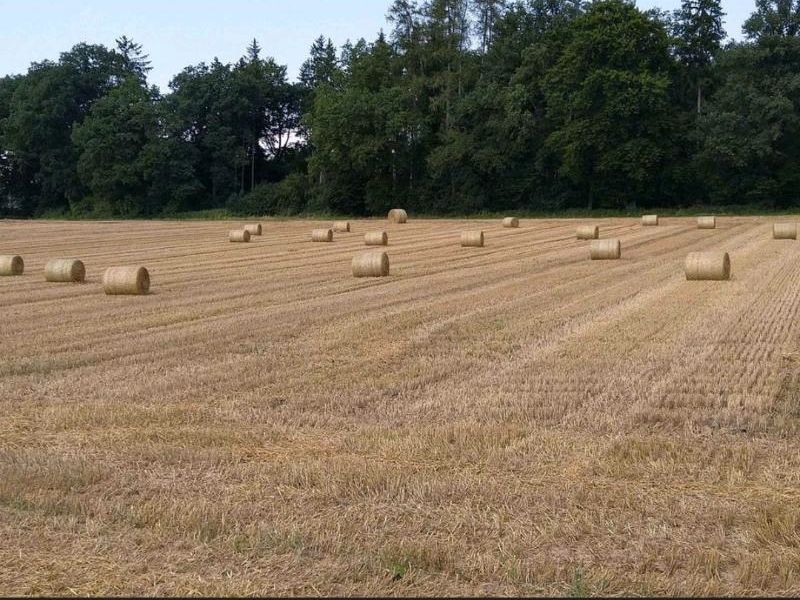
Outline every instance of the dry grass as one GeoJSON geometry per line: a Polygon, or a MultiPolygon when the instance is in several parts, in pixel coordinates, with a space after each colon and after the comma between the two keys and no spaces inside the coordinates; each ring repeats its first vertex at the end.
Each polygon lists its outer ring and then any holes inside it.
{"type": "Polygon", "coordinates": [[[392,275],[381,279],[353,279],[350,262],[374,222],[353,221],[354,236],[339,236],[333,244],[312,244],[307,235],[314,222],[264,222],[265,235],[248,244],[227,244],[225,224],[0,222],[0,253],[20,253],[29,268],[24,276],[0,279],[0,415],[0,594],[360,594],[800,594],[800,590],[800,244],[772,241],[770,220],[754,218],[720,218],[714,231],[697,230],[695,219],[663,218],[657,228],[642,228],[638,219],[603,220],[603,236],[621,239],[626,251],[618,262],[592,262],[569,220],[524,221],[520,229],[504,229],[498,221],[476,222],[491,238],[491,245],[466,252],[454,241],[463,223],[419,220],[387,227],[392,239],[392,275]],[[99,275],[116,264],[147,264],[155,284],[147,297],[105,297],[99,275]],[[686,282],[682,262],[692,252],[728,251],[735,266],[730,282],[686,282]],[[52,286],[40,277],[48,257],[81,255],[88,270],[85,286],[52,286]]]}

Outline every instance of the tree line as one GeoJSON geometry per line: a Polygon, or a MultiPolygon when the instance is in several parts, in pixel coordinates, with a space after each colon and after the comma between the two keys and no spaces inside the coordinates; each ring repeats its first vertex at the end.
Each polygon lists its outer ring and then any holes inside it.
{"type": "Polygon", "coordinates": [[[166,93],[147,83],[150,62],[140,45],[124,36],[111,48],[82,42],[56,60],[33,63],[26,74],[0,78],[0,216],[152,216],[216,208],[244,214],[338,213],[356,215],[382,214],[396,205],[423,214],[470,213],[483,211],[750,205],[771,209],[797,206],[800,187],[800,0],[757,0],[741,42],[725,41],[720,0],[685,0],[677,12],[643,11],[627,0],[395,0],[387,14],[390,31],[336,48],[328,38],[317,38],[296,82],[253,40],[240,60],[226,65],[217,60],[188,67],[173,78],[166,93]]]}

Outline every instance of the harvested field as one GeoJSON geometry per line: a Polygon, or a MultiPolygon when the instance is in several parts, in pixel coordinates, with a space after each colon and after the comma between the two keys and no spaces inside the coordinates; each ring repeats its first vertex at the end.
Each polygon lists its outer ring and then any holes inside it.
{"type": "Polygon", "coordinates": [[[624,248],[620,261],[590,261],[587,242],[575,239],[576,226],[590,221],[522,219],[520,229],[503,229],[501,221],[355,221],[329,245],[312,243],[308,232],[328,222],[263,220],[264,235],[246,244],[229,244],[225,234],[236,225],[222,222],[0,222],[0,254],[20,254],[26,263],[23,276],[0,278],[0,594],[158,594],[162,595],[415,594],[800,594],[800,243],[772,240],[772,218],[718,218],[714,230],[698,230],[696,218],[661,218],[658,227],[642,227],[640,219],[592,219],[604,238],[619,238],[624,248]],[[391,276],[360,279],[351,276],[351,258],[364,248],[363,232],[385,227],[390,237],[391,276]],[[105,296],[100,279],[107,266],[146,264],[153,283],[147,296],[105,296]],[[729,252],[732,265],[731,281],[685,281],[684,260],[689,252],[729,252]],[[80,255],[88,278],[83,285],[50,285],[41,276],[47,259],[80,255]],[[461,248],[458,237],[465,228],[485,231],[486,248],[461,248]]]}

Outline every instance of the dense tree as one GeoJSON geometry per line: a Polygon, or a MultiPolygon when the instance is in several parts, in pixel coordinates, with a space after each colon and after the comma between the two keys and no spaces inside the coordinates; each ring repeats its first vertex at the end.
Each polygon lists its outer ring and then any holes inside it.
{"type": "Polygon", "coordinates": [[[473,7],[476,17],[474,28],[476,34],[480,45],[480,49],[482,53],[486,53],[492,45],[497,24],[501,18],[506,8],[507,0],[473,0],[473,7]]]}
{"type": "Polygon", "coordinates": [[[79,200],[85,192],[77,174],[77,155],[71,139],[72,125],[82,122],[94,103],[126,75],[125,67],[120,55],[101,46],[79,44],[68,52],[63,53],[57,63],[45,62],[33,64],[24,78],[18,83],[10,100],[8,117],[4,120],[2,137],[6,156],[10,158],[13,179],[10,183],[23,213],[38,214],[51,210],[64,210],[71,200],[79,200]]]}
{"type": "Polygon", "coordinates": [[[198,161],[195,172],[198,179],[209,193],[205,206],[218,206],[252,189],[261,181],[275,181],[286,175],[292,158],[289,151],[294,143],[299,127],[301,96],[299,86],[288,82],[285,67],[276,64],[272,58],[261,58],[261,49],[254,39],[244,57],[234,65],[226,65],[215,59],[211,65],[202,64],[186,69],[172,80],[172,92],[165,101],[171,114],[170,135],[190,143],[197,151],[198,161]]]}
{"type": "Polygon", "coordinates": [[[756,0],[756,10],[744,24],[743,31],[749,39],[756,40],[766,36],[796,37],[800,35],[800,0],[756,0]]]}
{"type": "Polygon", "coordinates": [[[393,141],[398,135],[397,117],[402,115],[400,100],[392,88],[392,50],[382,35],[374,44],[348,58],[343,91],[327,87],[319,88],[310,124],[315,151],[310,164],[311,175],[317,180],[317,206],[350,213],[381,211],[392,202],[391,184],[393,175],[392,165],[394,145],[393,141]]]}
{"type": "Polygon", "coordinates": [[[17,87],[24,79],[20,76],[7,76],[0,79],[0,216],[17,213],[23,210],[24,199],[22,185],[24,180],[18,172],[19,164],[15,159],[13,151],[5,139],[6,124],[10,115],[12,97],[17,87]]]}
{"type": "Polygon", "coordinates": [[[242,173],[246,161],[242,148],[241,133],[236,122],[242,120],[237,110],[238,103],[232,92],[233,88],[231,68],[215,59],[209,66],[203,63],[185,69],[173,79],[170,85],[172,92],[166,100],[171,115],[168,127],[171,135],[185,140],[197,149],[199,161],[195,166],[195,173],[209,194],[207,201],[196,208],[204,208],[220,205],[239,190],[242,173]]]}
{"type": "Polygon", "coordinates": [[[558,156],[560,171],[582,191],[590,210],[599,199],[606,205],[619,206],[635,202],[657,187],[657,174],[664,165],[669,143],[670,114],[669,91],[669,58],[667,36],[657,24],[631,5],[619,0],[603,0],[593,3],[585,14],[575,19],[567,45],[556,63],[544,78],[548,117],[554,127],[545,144],[558,156]]]}
{"type": "Polygon", "coordinates": [[[149,90],[136,78],[129,78],[96,102],[83,122],[74,128],[72,136],[78,157],[78,176],[89,193],[71,203],[72,214],[127,216],[151,215],[191,209],[203,187],[193,173],[197,156],[193,148],[179,137],[169,136],[165,127],[164,103],[154,88],[149,90]]]}
{"type": "Polygon", "coordinates": [[[720,49],[725,33],[722,24],[723,11],[719,0],[684,0],[681,9],[675,13],[674,22],[677,41],[677,55],[685,67],[687,74],[690,78],[696,91],[696,107],[698,116],[702,111],[703,89],[708,80],[711,64],[720,49]]]}
{"type": "Polygon", "coordinates": [[[176,74],[165,94],[146,83],[151,64],[141,45],[122,35],[113,49],[81,43],[55,60],[32,64],[26,75],[0,78],[0,214],[33,215],[48,213],[146,215],[222,207],[238,212],[294,214],[304,211],[379,214],[398,204],[420,214],[518,210],[751,203],[775,207],[797,206],[800,183],[800,104],[796,74],[800,71],[800,0],[756,0],[754,12],[744,26],[747,42],[723,45],[721,0],[684,0],[679,11],[639,10],[628,0],[395,0],[388,6],[388,34],[346,42],[339,50],[325,35],[314,40],[295,84],[254,38],[237,61],[200,63],[176,74]]]}
{"type": "Polygon", "coordinates": [[[300,68],[299,80],[302,86],[309,90],[314,90],[323,85],[333,85],[339,71],[339,63],[336,50],[331,40],[322,36],[316,39],[311,48],[309,57],[300,68]]]}
{"type": "Polygon", "coordinates": [[[122,58],[123,70],[136,76],[142,85],[146,84],[146,79],[147,75],[152,69],[149,56],[144,53],[142,49],[142,45],[135,42],[124,35],[116,40],[116,44],[117,50],[122,58]]]}
{"type": "Polygon", "coordinates": [[[81,198],[72,200],[73,211],[79,213],[95,213],[130,216],[155,212],[142,205],[142,198],[146,197],[146,185],[140,160],[141,153],[157,126],[154,107],[148,91],[140,86],[137,80],[130,79],[112,90],[96,102],[83,122],[75,126],[72,136],[78,158],[78,176],[89,193],[81,198]]]}
{"type": "Polygon", "coordinates": [[[158,212],[169,214],[185,211],[190,211],[204,205],[203,198],[206,191],[196,174],[195,166],[199,161],[199,153],[196,147],[177,137],[167,135],[163,129],[164,116],[161,114],[165,104],[161,101],[156,105],[159,127],[151,133],[139,156],[139,162],[146,187],[146,194],[141,200],[143,210],[151,214],[158,212]]]}
{"type": "Polygon", "coordinates": [[[783,208],[797,204],[800,187],[800,63],[800,37],[766,36],[755,45],[736,45],[723,56],[720,65],[725,83],[718,91],[703,122],[704,144],[702,157],[706,160],[706,172],[714,178],[711,193],[715,202],[729,204],[748,202],[783,208]]]}

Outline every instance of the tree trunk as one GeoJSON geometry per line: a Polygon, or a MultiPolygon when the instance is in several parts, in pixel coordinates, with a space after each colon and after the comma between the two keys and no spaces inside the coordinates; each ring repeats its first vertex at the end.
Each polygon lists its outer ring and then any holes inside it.
{"type": "MultiPolygon", "coordinates": [[[[244,161],[241,165],[240,185],[240,195],[244,194],[245,174],[245,164],[244,161]]],[[[244,149],[244,144],[243,146],[243,151],[244,149]]]]}
{"type": "Polygon", "coordinates": [[[392,193],[394,197],[396,190],[396,185],[397,177],[395,161],[395,153],[392,149],[391,160],[392,186],[392,193]]]}
{"type": "Polygon", "coordinates": [[[451,76],[451,66],[452,65],[448,64],[447,71],[447,80],[445,92],[446,96],[446,102],[445,104],[446,110],[445,127],[446,131],[450,131],[450,111],[451,89],[452,85],[451,76]]]}
{"type": "Polygon", "coordinates": [[[697,92],[697,114],[699,115],[701,114],[702,96],[702,88],[700,83],[698,81],[697,92]]]}

